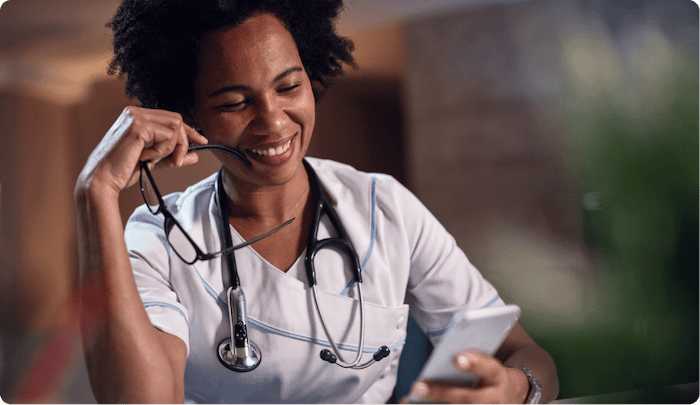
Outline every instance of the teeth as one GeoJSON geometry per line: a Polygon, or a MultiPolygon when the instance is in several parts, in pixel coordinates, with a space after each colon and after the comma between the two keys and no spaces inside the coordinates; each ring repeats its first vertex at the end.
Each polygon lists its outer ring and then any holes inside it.
{"type": "Polygon", "coordinates": [[[292,139],[291,139],[285,143],[285,144],[281,145],[276,148],[260,149],[250,149],[250,151],[257,155],[264,156],[276,156],[284,153],[290,149],[292,139]]]}

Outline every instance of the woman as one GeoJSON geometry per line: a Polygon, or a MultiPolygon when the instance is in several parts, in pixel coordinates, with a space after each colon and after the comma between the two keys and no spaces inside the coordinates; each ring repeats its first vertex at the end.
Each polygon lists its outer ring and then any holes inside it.
{"type": "MultiPolygon", "coordinates": [[[[75,193],[83,290],[83,341],[92,386],[98,400],[108,402],[386,402],[392,394],[409,311],[436,343],[457,310],[503,304],[494,289],[471,265],[444,229],[406,189],[388,176],[371,176],[335,162],[304,158],[314,129],[315,96],[341,69],[341,63],[352,65],[351,42],[334,34],[333,24],[341,1],[271,2],[161,1],[125,0],[111,24],[115,32],[115,57],[110,68],[127,77],[127,93],[140,98],[143,108],[127,107],[92,154],[78,180],[75,193]],[[240,283],[247,293],[248,337],[259,346],[262,360],[255,370],[241,374],[230,370],[217,359],[217,346],[232,333],[227,301],[234,276],[226,272],[225,256],[185,263],[166,236],[163,215],[153,215],[145,205],[136,210],[123,233],[117,204],[120,191],[138,181],[143,161],[150,167],[191,165],[197,161],[196,153],[187,153],[190,144],[214,144],[227,146],[245,155],[250,167],[228,154],[215,152],[223,170],[183,192],[164,197],[163,206],[204,253],[221,251],[217,219],[224,217],[234,245],[245,242],[295,219],[275,233],[234,253],[240,283]],[[363,370],[345,369],[319,359],[318,352],[329,345],[314,308],[303,259],[320,193],[330,198],[361,261],[366,312],[365,347],[390,346],[390,356],[363,370]],[[315,171],[323,187],[315,191],[309,178],[315,171]]],[[[494,358],[471,353],[459,358],[460,368],[482,376],[478,388],[417,384],[410,399],[439,402],[525,402],[531,389],[528,376],[514,365],[526,366],[543,384],[543,401],[555,399],[559,386],[552,360],[517,324],[494,358]]],[[[348,262],[331,250],[325,257],[316,257],[321,308],[326,308],[330,331],[341,342],[357,345],[357,297],[348,262]]],[[[340,231],[323,215],[318,239],[340,231]]]]}

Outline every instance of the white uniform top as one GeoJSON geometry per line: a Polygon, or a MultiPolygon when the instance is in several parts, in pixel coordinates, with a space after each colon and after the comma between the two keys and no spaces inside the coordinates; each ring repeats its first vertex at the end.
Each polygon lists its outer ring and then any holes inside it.
{"type": "MultiPolygon", "coordinates": [[[[355,402],[383,403],[389,400],[396,382],[398,362],[405,340],[408,311],[435,344],[449,326],[453,313],[464,308],[473,309],[503,304],[496,291],[473,266],[451,236],[410,191],[390,176],[364,173],[334,161],[306,158],[314,169],[339,216],[360,259],[366,314],[364,362],[383,344],[391,349],[390,356],[363,370],[345,369],[321,360],[318,353],[329,346],[314,306],[304,267],[305,251],[286,273],[272,266],[250,246],[235,251],[240,281],[247,300],[249,338],[261,348],[262,361],[254,371],[242,373],[228,370],[218,360],[217,349],[221,341],[230,336],[226,292],[229,286],[228,271],[222,271],[222,258],[186,265],[172,251],[164,236],[162,215],[153,215],[143,206],[135,210],[126,227],[125,236],[138,289],[153,326],[181,338],[187,346],[188,356],[185,374],[185,402],[223,403],[282,402],[350,403],[355,402]]],[[[315,257],[320,306],[333,338],[340,345],[346,359],[353,360],[359,339],[359,307],[347,260],[333,250],[323,249],[315,257]]],[[[168,209],[205,253],[220,251],[216,182],[217,173],[182,192],[164,197],[168,209]]],[[[320,223],[319,239],[336,234],[325,214],[320,223]]],[[[244,241],[236,230],[230,226],[234,245],[244,241]]]]}

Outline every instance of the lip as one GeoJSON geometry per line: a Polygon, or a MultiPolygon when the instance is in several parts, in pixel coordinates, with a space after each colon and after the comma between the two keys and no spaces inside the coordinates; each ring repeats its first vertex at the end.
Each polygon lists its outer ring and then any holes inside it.
{"type": "Polygon", "coordinates": [[[280,142],[265,144],[245,149],[246,156],[248,156],[251,161],[255,161],[265,165],[272,166],[281,165],[290,159],[294,153],[297,135],[296,134],[290,138],[280,142]],[[253,152],[253,150],[262,151],[274,150],[279,148],[283,148],[287,144],[289,144],[288,149],[279,154],[273,156],[267,155],[263,155],[253,152]]]}

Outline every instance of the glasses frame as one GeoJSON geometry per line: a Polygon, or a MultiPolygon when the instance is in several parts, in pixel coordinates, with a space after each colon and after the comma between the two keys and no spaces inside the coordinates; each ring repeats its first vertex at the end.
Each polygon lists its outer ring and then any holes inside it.
{"type": "Polygon", "coordinates": [[[224,254],[244,247],[252,244],[273,234],[293,222],[296,218],[292,218],[271,231],[237,245],[222,250],[216,253],[204,253],[169,211],[165,208],[165,204],[161,194],[158,189],[151,173],[148,167],[148,161],[142,161],[140,164],[140,173],[139,184],[142,196],[147,207],[152,214],[157,215],[162,212],[164,219],[164,227],[166,239],[172,248],[172,249],[183,262],[189,265],[193,264],[199,260],[204,261],[216,258],[224,254]],[[194,249],[196,253],[196,258],[190,261],[186,260],[177,250],[170,241],[169,235],[173,227],[177,227],[187,239],[194,249]],[[144,173],[146,174],[146,178],[150,185],[158,200],[158,207],[154,212],[148,202],[144,188],[144,173]]]}
{"type": "Polygon", "coordinates": [[[208,254],[203,252],[175,218],[165,207],[164,201],[149,170],[147,161],[141,161],[141,168],[139,184],[142,196],[150,212],[155,215],[162,213],[164,217],[164,227],[166,238],[173,250],[184,263],[190,265],[199,260],[210,260],[219,256],[229,250],[229,249],[213,254],[208,254]],[[193,247],[196,253],[196,259],[189,261],[185,259],[170,242],[169,235],[174,226],[179,228],[179,229],[193,247]],[[158,207],[156,211],[151,210],[151,206],[148,202],[144,188],[144,172],[158,200],[158,207]]]}

